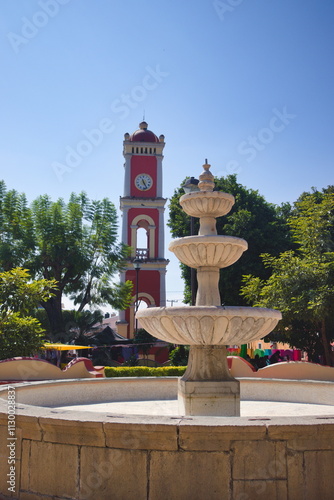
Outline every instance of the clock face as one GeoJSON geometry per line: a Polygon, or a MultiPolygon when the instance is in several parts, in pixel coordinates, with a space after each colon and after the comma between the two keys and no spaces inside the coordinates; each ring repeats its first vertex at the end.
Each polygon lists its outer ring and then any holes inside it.
{"type": "Polygon", "coordinates": [[[142,173],[144,174],[139,174],[135,179],[135,186],[140,190],[145,191],[151,188],[153,184],[153,179],[147,174],[142,173]]]}

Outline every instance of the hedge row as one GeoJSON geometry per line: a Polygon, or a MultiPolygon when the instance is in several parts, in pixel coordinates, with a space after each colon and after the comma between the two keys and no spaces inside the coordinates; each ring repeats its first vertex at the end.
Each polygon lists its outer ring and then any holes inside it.
{"type": "Polygon", "coordinates": [[[105,376],[108,377],[156,377],[175,376],[179,377],[183,375],[186,369],[186,366],[177,366],[155,367],[136,366],[132,367],[131,366],[127,367],[105,367],[105,376]]]}

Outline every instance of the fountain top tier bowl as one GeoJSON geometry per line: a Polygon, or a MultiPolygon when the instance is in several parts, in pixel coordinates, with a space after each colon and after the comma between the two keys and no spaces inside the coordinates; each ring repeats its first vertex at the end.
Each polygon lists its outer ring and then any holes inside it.
{"type": "Polygon", "coordinates": [[[185,212],[193,217],[200,217],[204,216],[209,217],[219,217],[229,213],[235,201],[233,195],[219,191],[206,191],[204,198],[202,191],[196,191],[183,195],[180,199],[180,204],[185,212]]]}
{"type": "Polygon", "coordinates": [[[200,224],[199,235],[217,235],[216,224],[215,218],[225,215],[229,213],[235,201],[233,195],[219,191],[214,191],[214,177],[210,171],[210,166],[207,162],[203,165],[204,169],[199,178],[198,191],[193,191],[184,195],[180,199],[180,204],[185,212],[190,216],[200,218],[200,224]]]}

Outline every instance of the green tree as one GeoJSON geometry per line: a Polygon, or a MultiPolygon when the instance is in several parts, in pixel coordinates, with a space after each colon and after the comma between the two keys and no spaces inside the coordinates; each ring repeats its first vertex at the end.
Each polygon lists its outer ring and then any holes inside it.
{"type": "Polygon", "coordinates": [[[280,339],[286,341],[292,346],[306,350],[312,360],[321,353],[329,366],[333,364],[330,342],[334,339],[334,245],[333,235],[334,221],[334,194],[330,192],[316,192],[304,194],[295,205],[295,211],[288,221],[295,241],[298,245],[298,250],[285,252],[276,257],[266,254],[262,255],[264,264],[273,274],[266,280],[249,275],[244,277],[244,285],[241,292],[252,305],[277,308],[282,311],[283,319],[276,329],[281,335],[280,339]]]}
{"type": "MultiPolygon", "coordinates": [[[[58,336],[57,341],[64,343],[70,343],[74,340],[77,345],[89,345],[89,339],[85,334],[92,329],[94,325],[102,322],[104,315],[102,311],[98,309],[91,311],[86,309],[82,311],[64,309],[62,312],[64,324],[64,332],[58,336]]],[[[45,334],[50,340],[52,336],[49,321],[45,309],[38,309],[35,314],[36,317],[45,331],[45,334]]]]}
{"type": "Polygon", "coordinates": [[[180,345],[170,351],[169,357],[172,366],[187,366],[188,362],[189,354],[189,346],[181,345],[180,345]]]}
{"type": "Polygon", "coordinates": [[[35,278],[55,279],[58,284],[53,296],[41,303],[48,315],[53,341],[64,335],[65,327],[62,311],[63,294],[71,296],[81,312],[86,306],[95,307],[108,304],[117,309],[125,309],[131,301],[132,283],[116,284],[112,282],[113,276],[122,269],[128,253],[128,248],[117,242],[117,216],[115,206],[107,199],[91,202],[84,193],[71,195],[68,204],[61,199],[54,202],[46,195],[41,196],[32,202],[31,207],[27,207],[24,195],[20,195],[13,191],[7,192],[2,182],[0,194],[0,263],[4,270],[19,265],[29,268],[35,278]]]}
{"type": "Polygon", "coordinates": [[[27,204],[26,198],[24,194],[20,194],[13,190],[7,191],[4,181],[0,181],[0,266],[3,271],[8,271],[13,268],[22,265],[31,255],[34,249],[34,237],[33,224],[30,210],[27,204]]]}
{"type": "Polygon", "coordinates": [[[89,332],[93,327],[95,325],[102,322],[104,316],[101,310],[96,309],[95,311],[85,310],[81,311],[71,310],[64,311],[65,329],[67,336],[67,341],[75,340],[75,343],[79,345],[89,345],[89,339],[85,335],[85,333],[89,332]]]}
{"type": "Polygon", "coordinates": [[[140,328],[135,334],[133,341],[133,344],[137,344],[138,346],[139,351],[145,356],[147,356],[150,350],[156,341],[156,338],[152,336],[149,332],[142,328],[140,328]]]}
{"type": "MultiPolygon", "coordinates": [[[[254,273],[264,279],[269,277],[270,272],[263,264],[259,254],[266,252],[276,255],[285,250],[290,249],[293,245],[287,224],[287,218],[291,213],[291,207],[287,203],[279,207],[269,203],[257,191],[249,189],[238,183],[235,175],[228,175],[227,177],[215,178],[215,189],[231,194],[235,197],[235,203],[230,213],[223,217],[217,218],[217,233],[244,238],[248,243],[248,249],[236,263],[229,267],[221,270],[219,284],[222,303],[229,305],[246,305],[246,300],[240,293],[243,274],[254,273]]],[[[174,193],[169,206],[170,211],[168,223],[173,237],[182,237],[190,234],[190,217],[184,212],[179,204],[179,197],[185,193],[181,186],[174,193]]],[[[182,275],[185,281],[185,302],[190,303],[191,292],[190,287],[190,268],[181,264],[182,275]]],[[[198,234],[199,219],[195,218],[195,233],[198,234]]]]}
{"type": "Polygon", "coordinates": [[[15,268],[10,271],[0,273],[0,359],[6,359],[18,356],[29,356],[40,349],[43,343],[43,330],[37,319],[33,317],[33,312],[37,307],[41,301],[46,301],[51,295],[57,284],[52,280],[47,280],[43,279],[36,281],[30,281],[30,277],[27,270],[19,268],[15,268]]]}

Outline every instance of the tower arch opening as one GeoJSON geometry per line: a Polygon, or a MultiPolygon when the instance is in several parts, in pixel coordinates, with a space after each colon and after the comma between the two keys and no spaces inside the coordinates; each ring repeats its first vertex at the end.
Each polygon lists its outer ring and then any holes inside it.
{"type": "Polygon", "coordinates": [[[153,219],[147,215],[143,214],[135,217],[134,218],[131,224],[131,238],[130,245],[132,248],[132,257],[135,257],[143,259],[150,259],[155,258],[155,233],[156,227],[153,219]],[[143,247],[139,247],[139,242],[143,242],[143,247]],[[146,244],[145,241],[145,232],[146,234],[146,244]]]}
{"type": "MultiPolygon", "coordinates": [[[[151,307],[156,307],[156,302],[154,298],[151,294],[144,292],[138,292],[138,298],[136,294],[132,296],[132,302],[129,309],[131,313],[129,317],[130,321],[130,325],[131,331],[135,331],[135,323],[136,325],[135,314],[139,309],[145,309],[151,307]]],[[[137,328],[141,328],[140,324],[137,323],[137,328]]]]}
{"type": "Polygon", "coordinates": [[[148,249],[149,247],[148,242],[148,238],[147,221],[140,221],[138,225],[136,237],[136,258],[143,259],[147,259],[148,257],[148,249]]]}
{"type": "Polygon", "coordinates": [[[144,292],[139,292],[138,295],[138,301],[136,300],[137,298],[135,294],[132,299],[134,307],[136,308],[137,303],[138,305],[138,309],[140,309],[152,307],[156,307],[156,302],[154,298],[151,294],[144,292]]]}

